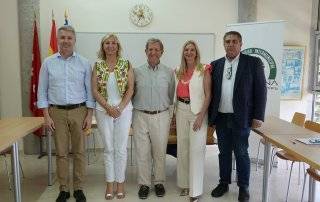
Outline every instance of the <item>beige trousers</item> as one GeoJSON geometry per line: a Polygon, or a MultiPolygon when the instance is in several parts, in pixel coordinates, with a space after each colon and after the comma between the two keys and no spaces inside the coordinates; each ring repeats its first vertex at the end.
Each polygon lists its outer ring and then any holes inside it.
{"type": "Polygon", "coordinates": [[[71,137],[71,144],[73,156],[73,186],[74,190],[83,189],[82,184],[84,180],[85,174],[86,165],[85,156],[85,136],[83,133],[82,128],[83,122],[87,113],[87,108],[85,106],[69,110],[59,109],[54,107],[50,107],[49,110],[50,117],[52,118],[55,126],[54,136],[56,151],[56,166],[57,178],[60,185],[60,191],[69,191],[69,140],[71,137]]]}
{"type": "Polygon", "coordinates": [[[207,130],[207,117],[205,117],[201,127],[199,131],[193,132],[193,126],[196,116],[191,112],[190,105],[178,101],[177,108],[176,116],[177,136],[177,185],[181,188],[188,188],[190,189],[189,193],[190,197],[195,197],[200,196],[203,192],[204,167],[205,159],[206,144],[207,130]]]}
{"type": "Polygon", "coordinates": [[[150,186],[151,182],[152,169],[154,176],[154,184],[165,183],[165,170],[166,150],[167,146],[170,123],[169,112],[168,110],[154,115],[144,113],[138,110],[134,110],[133,115],[133,135],[135,144],[136,152],[137,165],[138,177],[138,184],[150,186]]]}

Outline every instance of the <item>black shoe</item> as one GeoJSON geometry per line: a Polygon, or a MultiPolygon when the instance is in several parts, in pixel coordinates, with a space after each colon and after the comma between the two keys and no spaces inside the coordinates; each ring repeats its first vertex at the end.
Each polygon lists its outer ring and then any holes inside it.
{"type": "Polygon", "coordinates": [[[155,187],[155,192],[158,197],[163,197],[165,194],[165,189],[163,185],[164,184],[156,184],[155,187]]]}
{"type": "Polygon", "coordinates": [[[82,190],[75,190],[73,194],[73,195],[76,200],[76,202],[86,202],[86,198],[82,190]]]}
{"type": "Polygon", "coordinates": [[[250,195],[249,192],[248,188],[246,188],[240,187],[239,190],[238,201],[241,202],[249,202],[250,195]]]}
{"type": "Polygon", "coordinates": [[[69,200],[70,196],[70,192],[60,191],[58,198],[57,197],[56,202],[66,202],[68,198],[69,200]]]}
{"type": "Polygon", "coordinates": [[[145,185],[141,185],[139,190],[138,195],[140,199],[147,199],[147,196],[148,198],[150,188],[149,187],[145,185]]]}
{"type": "Polygon", "coordinates": [[[219,197],[223,196],[227,191],[228,193],[229,188],[228,184],[223,183],[219,183],[217,187],[212,190],[211,195],[213,197],[219,197]]]}

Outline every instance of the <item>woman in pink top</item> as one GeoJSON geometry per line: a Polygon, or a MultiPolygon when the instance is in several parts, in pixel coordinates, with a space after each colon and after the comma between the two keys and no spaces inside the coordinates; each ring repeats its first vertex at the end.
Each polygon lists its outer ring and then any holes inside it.
{"type": "Polygon", "coordinates": [[[188,41],[184,44],[183,48],[180,67],[175,70],[176,80],[176,97],[176,115],[177,137],[177,183],[181,190],[181,196],[190,195],[190,201],[197,201],[203,192],[204,167],[207,133],[207,110],[210,102],[211,94],[211,77],[210,73],[211,69],[211,65],[204,65],[200,63],[200,54],[197,45],[194,41],[188,41]]]}

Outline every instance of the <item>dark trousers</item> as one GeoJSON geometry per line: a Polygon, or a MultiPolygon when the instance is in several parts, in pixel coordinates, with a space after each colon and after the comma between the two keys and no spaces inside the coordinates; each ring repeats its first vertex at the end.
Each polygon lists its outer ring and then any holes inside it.
{"type": "Polygon", "coordinates": [[[217,116],[216,131],[218,140],[219,156],[220,183],[231,184],[232,162],[232,152],[233,150],[236,160],[236,168],[238,179],[237,185],[240,187],[248,188],[249,184],[250,172],[250,161],[248,151],[248,139],[250,132],[250,128],[241,128],[236,126],[233,116],[233,114],[219,113],[218,118],[217,116]]]}

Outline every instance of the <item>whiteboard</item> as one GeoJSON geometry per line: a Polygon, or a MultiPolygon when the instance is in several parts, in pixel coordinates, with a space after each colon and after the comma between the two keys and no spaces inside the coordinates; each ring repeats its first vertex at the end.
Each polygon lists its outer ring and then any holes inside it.
{"type": "MultiPolygon", "coordinates": [[[[173,69],[180,65],[183,44],[188,40],[194,40],[198,45],[200,50],[201,62],[204,63],[209,63],[214,60],[215,35],[212,33],[115,33],[119,39],[122,47],[122,56],[128,59],[131,63],[134,68],[145,64],[147,60],[145,52],[145,44],[149,38],[156,38],[160,39],[163,43],[164,47],[164,53],[160,59],[162,63],[173,69]]],[[[102,37],[106,35],[106,33],[92,32],[77,32],[76,35],[77,40],[76,43],[76,51],[83,56],[89,59],[92,65],[96,61],[99,48],[102,37]]]]}

